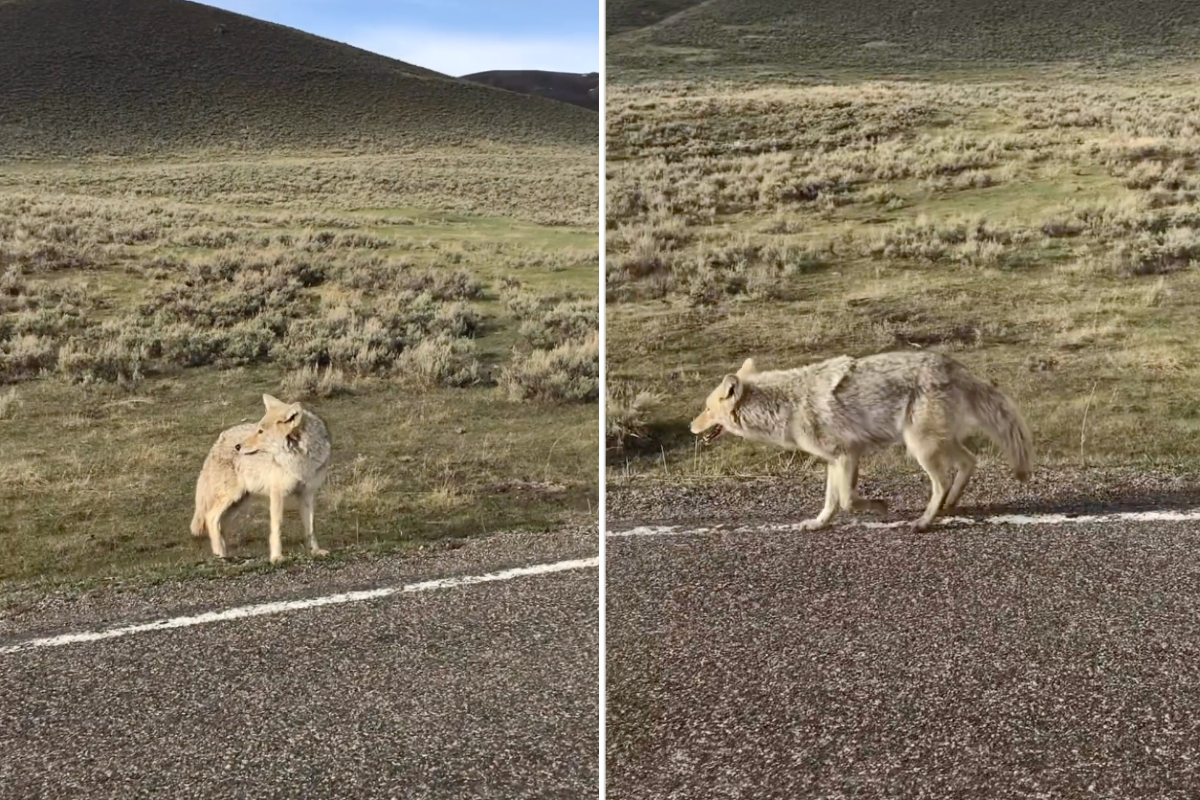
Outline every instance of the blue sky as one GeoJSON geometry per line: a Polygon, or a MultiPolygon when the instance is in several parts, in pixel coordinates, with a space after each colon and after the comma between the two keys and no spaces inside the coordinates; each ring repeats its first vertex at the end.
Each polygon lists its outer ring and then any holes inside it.
{"type": "Polygon", "coordinates": [[[599,0],[398,0],[199,0],[210,5],[289,26],[455,76],[491,69],[540,69],[582,73],[600,70],[599,0]]]}

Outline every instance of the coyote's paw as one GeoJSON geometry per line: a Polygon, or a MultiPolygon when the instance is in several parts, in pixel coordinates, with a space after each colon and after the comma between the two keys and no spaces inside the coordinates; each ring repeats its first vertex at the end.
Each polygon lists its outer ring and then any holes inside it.
{"type": "Polygon", "coordinates": [[[269,560],[271,564],[277,565],[284,561],[284,557],[280,554],[281,555],[272,555],[269,560]]]}
{"type": "Polygon", "coordinates": [[[928,531],[931,526],[932,521],[926,521],[923,517],[912,522],[909,527],[910,531],[916,533],[922,533],[928,531]]]}
{"type": "Polygon", "coordinates": [[[805,520],[798,524],[801,531],[816,531],[828,527],[829,523],[828,521],[815,518],[813,519],[805,520]]]}
{"type": "Polygon", "coordinates": [[[329,551],[324,549],[317,549],[312,551],[312,557],[324,557],[329,555],[329,551]]]}

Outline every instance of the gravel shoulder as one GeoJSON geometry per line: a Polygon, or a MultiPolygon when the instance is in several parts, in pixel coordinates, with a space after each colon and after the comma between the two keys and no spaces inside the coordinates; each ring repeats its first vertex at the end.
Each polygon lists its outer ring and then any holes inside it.
{"type": "MultiPolygon", "coordinates": [[[[824,471],[814,467],[787,478],[655,479],[645,477],[608,479],[606,499],[606,519],[609,529],[652,523],[737,521],[798,521],[816,516],[823,503],[825,487],[824,471]]],[[[1185,472],[1150,472],[1129,468],[1040,468],[1026,484],[1018,483],[1007,471],[981,470],[973,479],[955,514],[970,517],[1012,513],[1057,513],[1072,514],[1192,508],[1200,507],[1200,474],[1185,472]]],[[[862,495],[887,501],[889,514],[877,517],[840,514],[835,523],[853,519],[895,521],[918,518],[928,499],[928,479],[920,472],[872,477],[868,463],[860,475],[859,490],[862,495]]]]}

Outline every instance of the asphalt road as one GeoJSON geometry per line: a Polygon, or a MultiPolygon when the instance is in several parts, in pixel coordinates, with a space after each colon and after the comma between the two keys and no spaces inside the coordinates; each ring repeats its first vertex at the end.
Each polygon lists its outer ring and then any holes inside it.
{"type": "Polygon", "coordinates": [[[3,651],[33,638],[230,607],[239,603],[321,597],[334,592],[490,573],[507,568],[596,556],[596,531],[545,538],[502,537],[430,559],[376,560],[365,566],[323,570],[304,568],[251,578],[48,601],[7,616],[0,634],[0,798],[56,798],[595,798],[598,793],[598,570],[593,567],[398,594],[379,599],[22,651],[3,651]]]}
{"type": "MultiPolygon", "coordinates": [[[[940,527],[924,534],[845,521],[826,532],[789,531],[786,520],[738,517],[715,489],[704,488],[699,506],[725,512],[689,523],[684,505],[656,531],[623,536],[639,520],[610,518],[606,552],[607,778],[609,800],[715,798],[1184,798],[1200,797],[1200,513],[1185,521],[1141,520],[1108,508],[1093,522],[1004,523],[1002,518],[940,527]]],[[[893,521],[916,515],[922,499],[916,484],[893,521]]],[[[615,505],[625,513],[639,505],[635,492],[627,491],[615,505]]],[[[805,488],[810,512],[821,505],[817,485],[805,488]]],[[[643,505],[662,511],[670,505],[643,498],[643,505]]],[[[1007,513],[1020,510],[1012,499],[1003,501],[1007,513]]]]}

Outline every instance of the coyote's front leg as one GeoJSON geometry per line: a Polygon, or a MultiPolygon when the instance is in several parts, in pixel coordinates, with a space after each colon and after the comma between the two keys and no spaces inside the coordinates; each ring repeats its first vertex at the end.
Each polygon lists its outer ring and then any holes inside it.
{"type": "Polygon", "coordinates": [[[807,531],[814,531],[826,527],[837,513],[839,501],[838,480],[835,473],[839,470],[838,461],[829,461],[827,465],[827,487],[824,507],[818,516],[800,523],[800,529],[807,531]]]}

